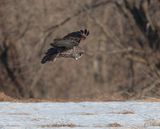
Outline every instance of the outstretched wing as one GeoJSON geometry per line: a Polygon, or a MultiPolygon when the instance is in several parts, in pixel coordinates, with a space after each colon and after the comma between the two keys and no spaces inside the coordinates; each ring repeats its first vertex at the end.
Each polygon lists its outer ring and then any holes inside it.
{"type": "Polygon", "coordinates": [[[63,47],[68,49],[72,49],[73,47],[78,45],[78,42],[74,41],[76,40],[70,39],[62,39],[54,41],[54,43],[51,43],[52,46],[57,47],[63,47]]]}
{"type": "Polygon", "coordinates": [[[78,42],[82,41],[80,40],[84,38],[85,38],[89,35],[89,31],[86,29],[84,30],[82,30],[70,33],[63,37],[63,39],[72,39],[77,41],[78,42]]]}
{"type": "Polygon", "coordinates": [[[51,45],[59,47],[64,47],[68,49],[72,49],[74,46],[78,46],[80,42],[82,39],[87,39],[85,38],[89,35],[89,31],[87,29],[83,30],[82,30],[70,33],[65,36],[61,39],[55,39],[53,44],[51,45]]]}

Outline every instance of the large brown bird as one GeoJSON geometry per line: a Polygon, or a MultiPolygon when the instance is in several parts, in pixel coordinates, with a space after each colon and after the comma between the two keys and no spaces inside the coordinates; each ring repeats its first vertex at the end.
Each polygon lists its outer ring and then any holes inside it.
{"type": "Polygon", "coordinates": [[[51,48],[48,49],[41,61],[42,64],[46,63],[48,61],[52,61],[58,57],[60,56],[64,57],[68,55],[64,53],[66,52],[70,52],[70,56],[73,58],[78,59],[81,55],[82,53],[83,55],[84,51],[78,47],[80,42],[81,42],[81,40],[87,39],[85,38],[89,35],[89,31],[86,29],[84,30],[82,30],[70,33],[65,36],[61,39],[54,39],[53,43],[49,44],[51,45],[51,48]]]}

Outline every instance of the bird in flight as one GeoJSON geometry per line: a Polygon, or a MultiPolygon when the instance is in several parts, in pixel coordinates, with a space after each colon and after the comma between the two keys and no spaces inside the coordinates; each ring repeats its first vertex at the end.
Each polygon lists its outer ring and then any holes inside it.
{"type": "Polygon", "coordinates": [[[42,58],[41,63],[44,64],[49,61],[53,61],[57,58],[60,57],[64,57],[73,58],[77,60],[84,54],[84,50],[79,47],[79,45],[81,41],[87,39],[85,38],[89,35],[89,31],[87,29],[83,29],[85,30],[82,30],[74,32],[68,34],[62,38],[58,39],[54,39],[53,43],[49,44],[51,45],[51,49],[50,47],[45,54],[46,55],[42,58]]]}

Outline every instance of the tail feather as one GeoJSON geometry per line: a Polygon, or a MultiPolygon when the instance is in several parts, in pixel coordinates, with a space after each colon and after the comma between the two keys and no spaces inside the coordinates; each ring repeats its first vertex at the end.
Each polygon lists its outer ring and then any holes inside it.
{"type": "Polygon", "coordinates": [[[54,47],[47,50],[49,51],[46,52],[44,57],[42,58],[41,63],[44,64],[48,61],[50,61],[54,60],[59,52],[60,52],[58,48],[54,47]]]}
{"type": "Polygon", "coordinates": [[[41,63],[44,64],[48,61],[51,61],[55,59],[57,54],[55,54],[51,56],[47,55],[42,58],[41,63]]]}

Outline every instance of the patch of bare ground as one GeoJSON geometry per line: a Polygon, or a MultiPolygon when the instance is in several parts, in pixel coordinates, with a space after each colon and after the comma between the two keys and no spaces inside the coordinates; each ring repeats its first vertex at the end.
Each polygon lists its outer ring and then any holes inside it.
{"type": "Polygon", "coordinates": [[[160,119],[155,119],[157,120],[153,119],[150,119],[152,120],[146,120],[145,122],[145,126],[160,126],[160,119]]]}
{"type": "Polygon", "coordinates": [[[79,115],[97,115],[94,113],[82,113],[79,115]]]}
{"type": "Polygon", "coordinates": [[[22,115],[26,116],[27,115],[31,115],[28,113],[10,113],[7,115],[22,115]]]}
{"type": "Polygon", "coordinates": [[[58,127],[56,128],[64,127],[68,127],[72,128],[77,127],[77,126],[71,123],[72,124],[50,124],[44,125],[40,125],[41,128],[51,128],[58,127]]]}
{"type": "Polygon", "coordinates": [[[116,122],[114,123],[112,123],[108,124],[108,127],[121,127],[123,126],[116,122]]]}
{"type": "MultiPolygon", "coordinates": [[[[71,128],[80,127],[86,127],[88,126],[83,126],[77,125],[70,123],[72,124],[52,124],[40,125],[41,128],[56,128],[67,127],[71,128]]],[[[121,127],[123,126],[118,123],[116,121],[115,123],[111,123],[103,126],[92,126],[95,127],[121,127]]]]}
{"type": "Polygon", "coordinates": [[[114,127],[122,127],[122,125],[116,122],[113,123],[112,123],[102,126],[93,126],[99,128],[114,127]]]}
{"type": "Polygon", "coordinates": [[[112,114],[136,114],[134,112],[125,110],[124,111],[118,112],[112,112],[112,114]]]}
{"type": "Polygon", "coordinates": [[[32,121],[40,121],[40,119],[38,118],[33,118],[32,121]]]}

